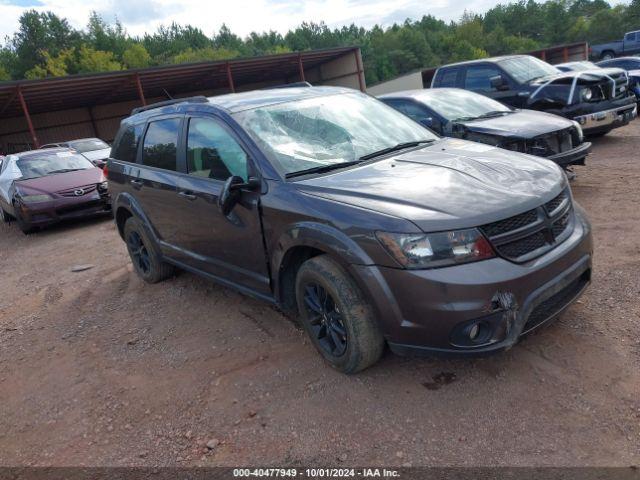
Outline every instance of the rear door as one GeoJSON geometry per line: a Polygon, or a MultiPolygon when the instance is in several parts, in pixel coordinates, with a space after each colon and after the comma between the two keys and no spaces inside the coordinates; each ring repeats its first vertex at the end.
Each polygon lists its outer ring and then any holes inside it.
{"type": "Polygon", "coordinates": [[[155,117],[147,125],[141,148],[139,154],[138,165],[130,170],[129,182],[134,191],[134,195],[138,201],[156,233],[161,243],[164,252],[170,256],[172,251],[166,248],[176,244],[178,230],[177,225],[184,212],[177,196],[178,171],[180,159],[178,157],[180,132],[182,128],[183,116],[179,115],[155,117]]]}
{"type": "Polygon", "coordinates": [[[182,214],[178,222],[180,228],[176,235],[176,242],[182,262],[219,278],[264,294],[271,294],[259,211],[260,191],[243,191],[239,202],[228,216],[223,215],[217,205],[218,198],[225,181],[232,175],[240,176],[246,181],[249,176],[258,176],[254,166],[242,142],[224,122],[216,117],[195,115],[186,117],[184,127],[184,153],[186,169],[178,184],[177,200],[182,214]]]}

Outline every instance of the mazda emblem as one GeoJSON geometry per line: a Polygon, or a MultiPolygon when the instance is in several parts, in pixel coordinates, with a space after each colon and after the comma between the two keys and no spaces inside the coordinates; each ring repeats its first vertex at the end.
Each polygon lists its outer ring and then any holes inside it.
{"type": "Polygon", "coordinates": [[[85,191],[84,190],[80,188],[80,189],[75,190],[74,193],[75,196],[80,196],[84,195],[85,191]]]}

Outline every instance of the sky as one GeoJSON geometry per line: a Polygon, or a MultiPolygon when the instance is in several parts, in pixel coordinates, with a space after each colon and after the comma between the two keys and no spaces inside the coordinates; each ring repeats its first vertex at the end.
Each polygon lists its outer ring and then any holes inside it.
{"type": "MultiPolygon", "coordinates": [[[[353,23],[359,26],[370,27],[375,24],[386,26],[403,21],[407,18],[418,19],[424,15],[429,14],[446,21],[459,19],[465,10],[481,13],[499,3],[505,3],[509,0],[486,0],[318,0],[92,0],[0,0],[0,41],[17,29],[19,15],[26,10],[52,11],[58,15],[67,18],[73,27],[82,29],[86,26],[89,14],[93,9],[101,14],[106,21],[113,22],[117,16],[131,35],[139,35],[156,30],[159,25],[175,22],[199,27],[210,37],[224,23],[235,33],[243,37],[253,31],[259,32],[273,30],[283,33],[305,21],[324,22],[332,28],[353,23]]],[[[624,0],[614,0],[609,3],[624,3],[624,0]]]]}

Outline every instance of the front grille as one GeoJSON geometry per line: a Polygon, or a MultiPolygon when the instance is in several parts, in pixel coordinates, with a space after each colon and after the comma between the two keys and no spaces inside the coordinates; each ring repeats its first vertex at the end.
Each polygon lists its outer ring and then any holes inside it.
{"type": "Polygon", "coordinates": [[[87,194],[91,193],[96,190],[97,186],[95,183],[91,185],[81,186],[57,192],[60,195],[64,197],[74,197],[83,196],[87,194]]]}
{"type": "Polygon", "coordinates": [[[479,228],[489,240],[498,254],[511,261],[520,262],[528,261],[547,252],[564,241],[570,234],[573,223],[573,212],[569,195],[567,191],[563,191],[552,200],[537,208],[500,221],[485,225],[479,228]]]}
{"type": "Polygon", "coordinates": [[[530,314],[523,328],[522,334],[528,333],[555,315],[559,312],[576,297],[589,281],[589,271],[585,273],[555,294],[535,307],[530,314]]]}
{"type": "Polygon", "coordinates": [[[524,213],[499,221],[486,225],[482,227],[483,231],[487,236],[492,237],[522,228],[536,221],[538,217],[535,209],[524,213]]]}
{"type": "Polygon", "coordinates": [[[574,135],[573,129],[567,129],[561,131],[543,135],[535,138],[527,142],[526,153],[539,156],[546,157],[571,150],[573,147],[578,145],[577,139],[577,135],[574,135]]]}
{"type": "Polygon", "coordinates": [[[553,215],[556,211],[568,197],[565,191],[563,191],[557,196],[553,199],[545,204],[545,209],[549,215],[553,215]]]}

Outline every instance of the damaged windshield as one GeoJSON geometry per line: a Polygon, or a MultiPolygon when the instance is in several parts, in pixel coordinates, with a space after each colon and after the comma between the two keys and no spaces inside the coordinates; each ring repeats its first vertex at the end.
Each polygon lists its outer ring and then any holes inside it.
{"type": "Polygon", "coordinates": [[[16,164],[21,174],[21,179],[27,179],[36,178],[59,173],[96,168],[93,164],[80,155],[67,151],[44,154],[34,154],[21,157],[17,160],[16,164]]]}
{"type": "Polygon", "coordinates": [[[357,163],[361,158],[386,149],[396,148],[400,145],[414,145],[435,140],[437,136],[397,111],[366,95],[359,93],[348,93],[301,100],[263,107],[234,114],[235,118],[249,133],[279,170],[284,174],[343,164],[347,165],[357,163]]]}
{"type": "Polygon", "coordinates": [[[525,83],[540,78],[559,74],[562,72],[555,67],[543,61],[531,56],[522,56],[504,59],[499,62],[500,66],[519,83],[525,83]]]}
{"type": "Polygon", "coordinates": [[[431,89],[417,94],[415,98],[429,107],[439,115],[448,120],[474,119],[490,115],[503,115],[513,112],[511,108],[497,101],[482,95],[460,89],[431,89]]]}

